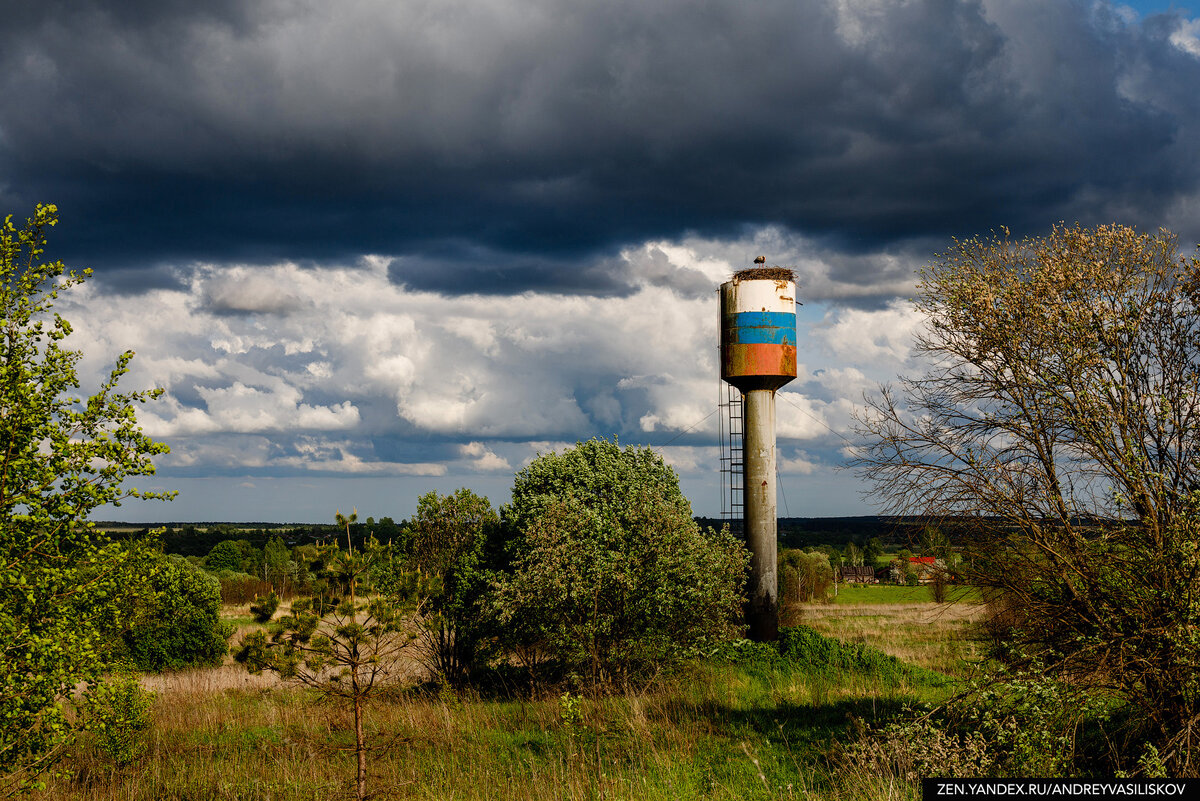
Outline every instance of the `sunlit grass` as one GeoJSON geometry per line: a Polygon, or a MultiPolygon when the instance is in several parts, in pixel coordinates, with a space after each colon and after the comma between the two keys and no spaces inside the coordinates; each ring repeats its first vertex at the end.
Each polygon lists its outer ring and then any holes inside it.
{"type": "MultiPolygon", "coordinates": [[[[581,699],[577,721],[566,720],[559,696],[497,701],[402,694],[375,703],[369,712],[369,741],[382,748],[371,755],[370,784],[386,798],[443,799],[636,799],[838,797],[822,757],[833,740],[846,736],[852,717],[876,720],[939,690],[919,685],[882,682],[873,676],[808,674],[787,668],[709,664],[643,693],[581,699]]],[[[217,799],[318,799],[344,794],[353,773],[350,722],[345,712],[293,687],[226,687],[227,680],[203,680],[198,675],[161,687],[147,757],[127,770],[113,770],[84,744],[69,762],[76,778],[58,781],[44,798],[217,799]]]]}
{"type": "MultiPolygon", "coordinates": [[[[888,584],[869,584],[839,583],[836,596],[830,598],[829,603],[839,606],[853,606],[873,604],[888,604],[933,603],[933,595],[930,585],[911,586],[888,584]]],[[[946,601],[950,603],[981,603],[981,597],[977,588],[957,585],[946,586],[946,601]]]]}
{"type": "MultiPolygon", "coordinates": [[[[565,712],[560,690],[532,697],[498,699],[399,691],[374,702],[368,712],[369,789],[380,798],[415,799],[782,799],[917,798],[920,789],[831,774],[830,748],[853,737],[858,723],[881,723],[913,703],[938,701],[951,689],[905,668],[864,671],[807,667],[781,659],[764,663],[705,662],[684,674],[666,677],[646,691],[579,699],[576,717],[565,712]]],[[[146,677],[144,683],[158,693],[148,751],[140,763],[115,770],[84,740],[64,763],[74,777],[56,779],[42,799],[247,799],[281,801],[346,797],[354,771],[349,712],[268,675],[252,676],[228,661],[225,667],[146,677]]],[[[939,606],[924,602],[810,606],[803,609],[804,623],[847,643],[867,642],[909,663],[950,672],[958,670],[968,648],[959,637],[978,611],[974,605],[939,606]]]]}
{"type": "Polygon", "coordinates": [[[810,604],[801,608],[800,621],[822,633],[843,641],[868,644],[911,664],[954,675],[964,674],[983,657],[982,645],[970,636],[972,626],[982,618],[985,607],[976,603],[935,604],[928,601],[917,603],[872,603],[849,605],[810,604]]]}

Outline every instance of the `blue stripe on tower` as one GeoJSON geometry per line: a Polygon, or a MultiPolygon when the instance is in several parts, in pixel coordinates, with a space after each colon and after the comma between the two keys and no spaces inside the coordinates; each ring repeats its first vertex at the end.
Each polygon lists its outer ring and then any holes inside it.
{"type": "Polygon", "coordinates": [[[796,314],[789,312],[743,312],[736,314],[736,324],[731,333],[731,343],[746,344],[759,344],[796,345],[796,314]]]}

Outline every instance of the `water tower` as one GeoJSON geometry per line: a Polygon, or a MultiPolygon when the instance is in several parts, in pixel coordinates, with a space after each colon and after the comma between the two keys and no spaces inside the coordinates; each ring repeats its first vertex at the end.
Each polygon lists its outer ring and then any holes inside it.
{"type": "MultiPolygon", "coordinates": [[[[758,266],[737,272],[730,281],[720,286],[721,325],[720,330],[721,378],[741,391],[743,411],[743,491],[744,531],[751,555],[746,618],[751,639],[768,642],[778,638],[775,391],[796,377],[796,309],[794,276],[791,270],[758,266]]],[[[766,261],[759,256],[756,266],[766,261]]]]}

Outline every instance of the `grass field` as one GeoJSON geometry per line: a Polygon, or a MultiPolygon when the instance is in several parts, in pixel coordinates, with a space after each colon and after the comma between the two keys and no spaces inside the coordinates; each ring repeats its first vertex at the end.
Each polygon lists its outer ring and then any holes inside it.
{"type": "MultiPolygon", "coordinates": [[[[883,783],[836,769],[829,756],[836,743],[849,740],[858,723],[883,721],[907,705],[944,697],[949,687],[906,669],[832,670],[793,664],[708,662],[640,693],[564,700],[557,692],[535,697],[490,699],[399,691],[372,704],[368,717],[369,741],[380,747],[370,756],[369,787],[381,799],[654,799],[917,798],[920,788],[883,783]]],[[[345,711],[268,676],[250,676],[235,664],[145,679],[157,694],[147,752],[135,765],[115,769],[84,741],[64,763],[75,775],[58,779],[39,797],[47,799],[327,799],[346,795],[353,772],[353,730],[345,711]]],[[[959,638],[978,610],[972,603],[938,607],[926,601],[878,600],[883,594],[864,587],[865,603],[806,606],[804,623],[847,643],[869,643],[908,662],[951,673],[959,673],[970,651],[959,638]]],[[[245,609],[229,609],[227,614],[245,628],[245,609]]]]}
{"type": "MultiPolygon", "coordinates": [[[[928,604],[933,600],[929,585],[905,586],[886,584],[849,584],[843,583],[838,585],[837,595],[832,597],[829,602],[837,606],[855,606],[879,604],[928,604]]],[[[949,586],[946,590],[946,601],[950,603],[979,604],[981,600],[977,587],[949,586]]]]}

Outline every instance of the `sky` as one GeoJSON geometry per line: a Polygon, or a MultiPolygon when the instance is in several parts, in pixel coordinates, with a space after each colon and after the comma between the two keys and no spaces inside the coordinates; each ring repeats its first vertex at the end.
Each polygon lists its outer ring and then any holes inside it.
{"type": "Polygon", "coordinates": [[[880,385],[919,370],[909,346],[922,321],[911,308],[916,272],[954,240],[1009,226],[1016,235],[1042,235],[1057,221],[1173,229],[1188,248],[1200,240],[1200,17],[1187,4],[1050,0],[454,0],[7,2],[0,34],[0,209],[21,220],[40,201],[61,209],[48,254],[95,274],[59,299],[58,310],[74,324],[83,388],[96,388],[122,350],[138,353],[122,387],[166,390],[139,414],[145,430],[172,448],[140,487],[180,491],[170,506],[135,502],[97,513],[102,519],[330,522],[336,509],[404,519],[424,492],[469,487],[503,504],[515,473],[536,456],[596,435],[657,448],[676,469],[697,514],[719,513],[716,287],[759,255],[799,276],[799,375],[778,396],[779,513],[791,516],[875,514],[870,492],[846,466],[854,410],[880,385]]]}

